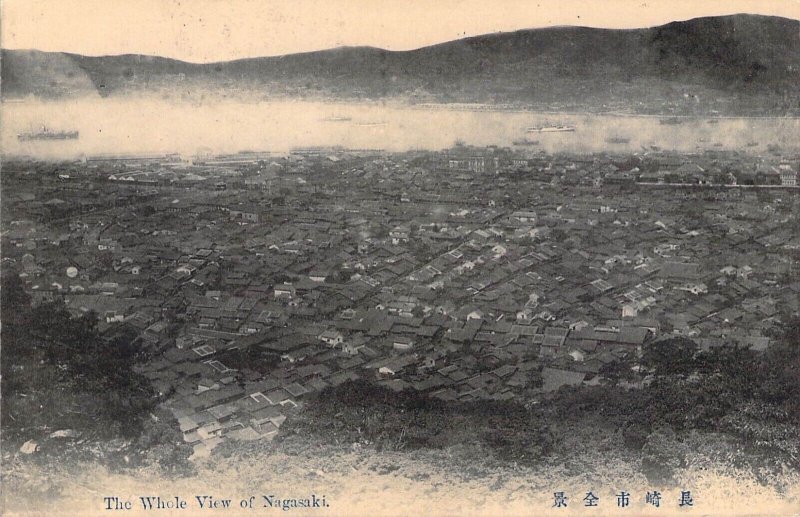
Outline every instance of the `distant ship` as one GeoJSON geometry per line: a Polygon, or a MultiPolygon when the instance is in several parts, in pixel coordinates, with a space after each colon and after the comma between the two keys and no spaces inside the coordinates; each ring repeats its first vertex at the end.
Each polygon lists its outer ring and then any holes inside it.
{"type": "Polygon", "coordinates": [[[608,143],[617,144],[624,144],[629,143],[630,139],[629,138],[621,137],[610,137],[606,139],[607,144],[608,143]]]}
{"type": "Polygon", "coordinates": [[[659,119],[659,123],[662,125],[675,125],[682,124],[683,120],[677,117],[671,117],[669,118],[665,118],[659,119]]]}
{"type": "Polygon", "coordinates": [[[540,133],[563,132],[573,132],[577,129],[573,126],[561,125],[554,126],[547,125],[543,126],[538,126],[528,127],[525,132],[532,133],[540,133]]]}
{"type": "Polygon", "coordinates": [[[388,125],[388,122],[361,122],[355,124],[356,126],[365,127],[370,127],[383,126],[388,125]]]}
{"type": "Polygon", "coordinates": [[[351,117],[343,116],[332,116],[322,119],[322,121],[327,122],[341,122],[352,121],[351,117]]]}
{"type": "Polygon", "coordinates": [[[511,143],[514,145],[521,146],[525,146],[538,145],[540,141],[534,140],[530,140],[525,139],[521,140],[515,140],[511,143]]]}
{"type": "Polygon", "coordinates": [[[79,138],[79,131],[54,131],[44,126],[40,130],[17,134],[17,139],[21,141],[48,140],[70,140],[79,138]]]}

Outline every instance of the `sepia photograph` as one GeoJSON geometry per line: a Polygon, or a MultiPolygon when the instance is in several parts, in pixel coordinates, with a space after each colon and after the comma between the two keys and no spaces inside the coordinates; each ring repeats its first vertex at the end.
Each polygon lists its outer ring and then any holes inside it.
{"type": "Polygon", "coordinates": [[[800,516],[800,3],[796,0],[379,0],[1,0],[0,22],[0,515],[5,516],[597,516],[800,516]]]}

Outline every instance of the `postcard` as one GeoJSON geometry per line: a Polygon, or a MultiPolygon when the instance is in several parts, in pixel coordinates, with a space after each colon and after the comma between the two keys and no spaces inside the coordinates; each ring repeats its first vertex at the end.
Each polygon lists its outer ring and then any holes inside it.
{"type": "Polygon", "coordinates": [[[740,516],[800,515],[800,4],[792,0],[670,1],[284,0],[3,0],[1,18],[0,189],[1,329],[0,514],[11,516],[740,516]]]}

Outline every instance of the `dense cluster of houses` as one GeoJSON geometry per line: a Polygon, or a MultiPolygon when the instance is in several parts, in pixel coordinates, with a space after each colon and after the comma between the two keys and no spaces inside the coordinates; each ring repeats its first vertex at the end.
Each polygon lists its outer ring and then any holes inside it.
{"type": "Polygon", "coordinates": [[[793,189],[671,188],[635,184],[652,171],[704,176],[709,170],[721,177],[772,166],[783,182],[796,167],[796,160],[776,159],[773,164],[735,155],[555,156],[504,149],[459,147],[438,153],[327,152],[223,157],[190,164],[151,157],[138,161],[98,160],[43,174],[34,163],[16,163],[3,168],[3,265],[21,274],[36,303],[59,300],[76,315],[95,310],[105,333],[132,327],[149,359],[139,367],[177,418],[186,439],[201,457],[224,440],[270,439],[312,393],[355,379],[369,379],[395,390],[411,389],[445,400],[499,400],[537,397],[564,386],[603,382],[603,368],[655,340],[683,334],[704,347],[739,345],[765,350],[782,319],[800,310],[799,192],[793,189]]]}

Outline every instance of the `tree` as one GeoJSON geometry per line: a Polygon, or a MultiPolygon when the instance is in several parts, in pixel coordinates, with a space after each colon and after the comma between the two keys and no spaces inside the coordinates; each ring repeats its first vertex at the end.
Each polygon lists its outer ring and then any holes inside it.
{"type": "Polygon", "coordinates": [[[332,283],[345,283],[349,281],[352,276],[352,272],[347,270],[337,270],[332,275],[332,283]]]}
{"type": "Polygon", "coordinates": [[[636,359],[633,354],[627,354],[617,360],[605,364],[601,366],[599,373],[613,384],[623,381],[631,382],[639,378],[632,368],[636,365],[636,359]]]}
{"type": "Polygon", "coordinates": [[[551,239],[555,242],[564,242],[567,238],[567,233],[563,230],[559,228],[552,228],[550,235],[551,239]]]}
{"type": "Polygon", "coordinates": [[[21,323],[20,317],[26,312],[30,305],[31,299],[26,290],[23,281],[16,272],[11,271],[3,272],[2,281],[2,290],[0,290],[0,316],[4,325],[10,322],[17,323],[21,323]]]}
{"type": "Polygon", "coordinates": [[[795,316],[783,325],[781,334],[773,345],[765,352],[758,371],[759,378],[758,395],[767,402],[783,406],[795,421],[800,423],[800,316],[795,316]]]}
{"type": "Polygon", "coordinates": [[[174,417],[166,410],[158,408],[149,414],[150,421],[134,443],[134,447],[141,453],[145,463],[156,464],[166,471],[173,473],[187,473],[192,468],[187,458],[193,453],[193,448],[185,442],[174,417]]]}
{"type": "Polygon", "coordinates": [[[676,337],[669,339],[653,342],[645,346],[641,361],[642,365],[648,368],[657,376],[680,375],[688,375],[694,371],[696,365],[695,356],[699,346],[691,340],[683,337],[676,337]]]}

